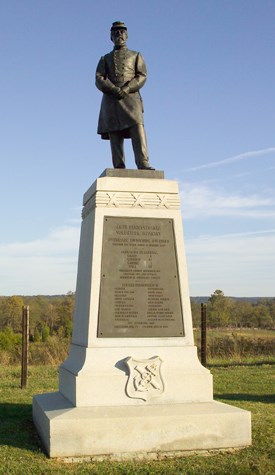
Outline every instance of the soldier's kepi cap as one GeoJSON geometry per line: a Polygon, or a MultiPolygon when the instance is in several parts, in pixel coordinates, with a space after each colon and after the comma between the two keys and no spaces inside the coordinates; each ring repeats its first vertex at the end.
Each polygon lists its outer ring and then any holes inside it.
{"type": "Polygon", "coordinates": [[[118,29],[122,29],[127,30],[127,28],[124,22],[120,21],[116,21],[112,23],[111,31],[118,29]]]}

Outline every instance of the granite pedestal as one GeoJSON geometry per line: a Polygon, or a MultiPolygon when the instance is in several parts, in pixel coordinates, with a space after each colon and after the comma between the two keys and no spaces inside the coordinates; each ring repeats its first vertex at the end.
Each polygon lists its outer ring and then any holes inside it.
{"type": "Polygon", "coordinates": [[[214,449],[245,446],[251,444],[251,421],[249,412],[213,401],[212,374],[200,364],[194,344],[178,185],[175,181],[165,180],[162,172],[156,171],[107,169],[84,194],[75,309],[72,341],[68,357],[59,370],[59,392],[35,396],[33,402],[33,419],[49,457],[107,456],[113,458],[122,454],[130,458],[157,453],[178,453],[187,450],[214,449]]]}

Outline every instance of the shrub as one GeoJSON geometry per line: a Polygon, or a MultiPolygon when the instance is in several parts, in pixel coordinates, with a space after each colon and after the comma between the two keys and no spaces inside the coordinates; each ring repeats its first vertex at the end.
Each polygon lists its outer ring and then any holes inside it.
{"type": "Polygon", "coordinates": [[[49,336],[46,342],[35,342],[30,344],[29,349],[29,360],[30,364],[48,364],[57,365],[62,363],[66,358],[68,353],[69,345],[69,339],[60,339],[56,336],[49,336]]]}
{"type": "Polygon", "coordinates": [[[11,327],[6,327],[4,330],[0,331],[0,358],[1,364],[11,364],[20,361],[21,357],[22,342],[22,338],[21,334],[14,333],[11,327]]]}
{"type": "Polygon", "coordinates": [[[44,342],[48,341],[50,334],[50,330],[48,326],[46,325],[45,324],[42,328],[42,342],[44,342]]]}

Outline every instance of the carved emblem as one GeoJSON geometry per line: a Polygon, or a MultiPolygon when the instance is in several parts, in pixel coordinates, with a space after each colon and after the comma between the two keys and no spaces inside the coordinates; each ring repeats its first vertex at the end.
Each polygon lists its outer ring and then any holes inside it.
{"type": "Polygon", "coordinates": [[[126,392],[129,397],[142,399],[145,401],[162,394],[164,390],[164,386],[160,371],[162,360],[157,356],[144,360],[137,360],[131,357],[127,358],[126,362],[129,369],[129,375],[126,387],[126,392]]]}
{"type": "Polygon", "coordinates": [[[98,191],[91,197],[84,207],[82,213],[83,220],[93,209],[98,207],[125,208],[135,208],[156,209],[160,208],[171,209],[179,209],[180,207],[179,194],[147,193],[121,192],[112,192],[98,191]]]}

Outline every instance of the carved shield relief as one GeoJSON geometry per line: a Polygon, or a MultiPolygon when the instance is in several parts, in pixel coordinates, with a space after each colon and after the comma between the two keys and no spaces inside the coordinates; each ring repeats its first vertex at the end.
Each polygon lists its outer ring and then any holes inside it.
{"type": "Polygon", "coordinates": [[[162,361],[158,356],[157,356],[144,360],[139,360],[129,357],[126,361],[129,371],[129,375],[126,387],[126,392],[129,397],[142,399],[146,401],[154,397],[160,396],[164,390],[164,384],[161,375],[160,369],[162,361]]]}

